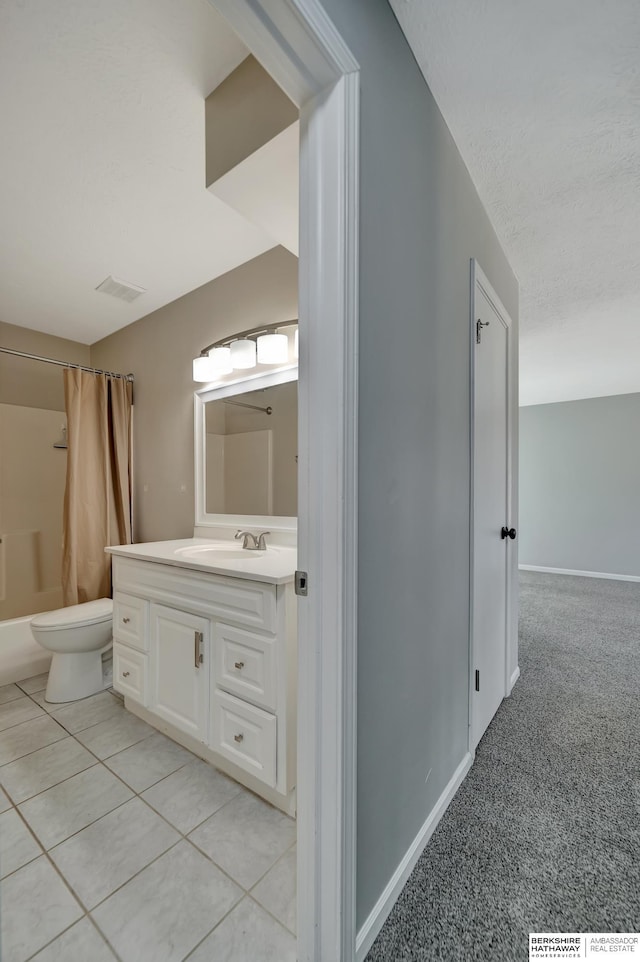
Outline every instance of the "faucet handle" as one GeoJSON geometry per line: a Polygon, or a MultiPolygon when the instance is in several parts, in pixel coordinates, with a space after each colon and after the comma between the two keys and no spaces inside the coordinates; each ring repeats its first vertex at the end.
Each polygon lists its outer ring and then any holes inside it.
{"type": "Polygon", "coordinates": [[[266,535],[270,535],[272,533],[269,531],[265,531],[260,533],[257,538],[257,542],[258,550],[266,550],[266,546],[265,537],[266,535]]]}
{"type": "Polygon", "coordinates": [[[238,529],[234,537],[236,539],[243,538],[243,543],[242,545],[243,549],[254,550],[258,549],[258,540],[255,535],[251,532],[238,529]]]}

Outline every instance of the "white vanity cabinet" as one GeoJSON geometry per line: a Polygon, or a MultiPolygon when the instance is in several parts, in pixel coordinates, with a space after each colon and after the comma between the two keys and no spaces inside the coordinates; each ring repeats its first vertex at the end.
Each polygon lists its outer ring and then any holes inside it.
{"type": "Polygon", "coordinates": [[[208,740],[209,681],[207,674],[210,656],[211,619],[156,603],[150,603],[149,630],[150,639],[149,654],[149,709],[181,731],[206,744],[208,740]]]}
{"type": "Polygon", "coordinates": [[[127,548],[111,549],[114,593],[114,688],[125,696],[127,708],[289,813],[295,810],[296,696],[297,657],[295,599],[292,582],[275,584],[116,555],[127,548]]]}

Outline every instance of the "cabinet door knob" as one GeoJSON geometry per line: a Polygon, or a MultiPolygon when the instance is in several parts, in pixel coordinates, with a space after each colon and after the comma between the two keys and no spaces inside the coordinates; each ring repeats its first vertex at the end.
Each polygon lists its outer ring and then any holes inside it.
{"type": "Polygon", "coordinates": [[[124,624],[128,624],[130,622],[130,618],[128,617],[124,617],[123,616],[122,621],[124,624]]]}
{"type": "Polygon", "coordinates": [[[243,741],[244,735],[241,733],[234,735],[234,739],[237,743],[241,743],[243,741]]]}
{"type": "Polygon", "coordinates": [[[242,670],[244,667],[244,662],[240,661],[239,662],[235,662],[235,668],[238,670],[242,670]]]}
{"type": "Polygon", "coordinates": [[[128,671],[124,671],[123,674],[124,679],[130,675],[130,672],[128,671]]]}

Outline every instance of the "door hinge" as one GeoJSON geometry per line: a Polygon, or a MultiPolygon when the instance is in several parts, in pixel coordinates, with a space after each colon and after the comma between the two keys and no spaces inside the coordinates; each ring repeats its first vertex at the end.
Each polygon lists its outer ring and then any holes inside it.
{"type": "Polygon", "coordinates": [[[478,692],[480,691],[480,673],[478,669],[476,669],[475,672],[475,691],[478,692]]]}
{"type": "Polygon", "coordinates": [[[479,318],[476,323],[476,343],[479,344],[481,343],[482,328],[490,325],[490,322],[483,322],[479,318]]]}
{"type": "Polygon", "coordinates": [[[305,571],[296,570],[295,575],[295,594],[298,596],[306,597],[308,593],[308,573],[305,571]]]}
{"type": "Polygon", "coordinates": [[[203,663],[204,657],[202,651],[203,640],[204,640],[203,632],[199,631],[194,631],[194,664],[197,669],[203,663]]]}

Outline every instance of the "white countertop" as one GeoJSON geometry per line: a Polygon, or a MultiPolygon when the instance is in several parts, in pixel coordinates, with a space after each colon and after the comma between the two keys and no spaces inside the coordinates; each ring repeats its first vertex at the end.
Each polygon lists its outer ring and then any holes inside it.
{"type": "Polygon", "coordinates": [[[275,584],[283,584],[293,581],[297,563],[297,548],[280,545],[268,545],[266,551],[243,550],[237,541],[223,541],[219,539],[191,538],[189,539],[106,547],[104,551],[115,556],[178,566],[238,578],[275,584]]]}

